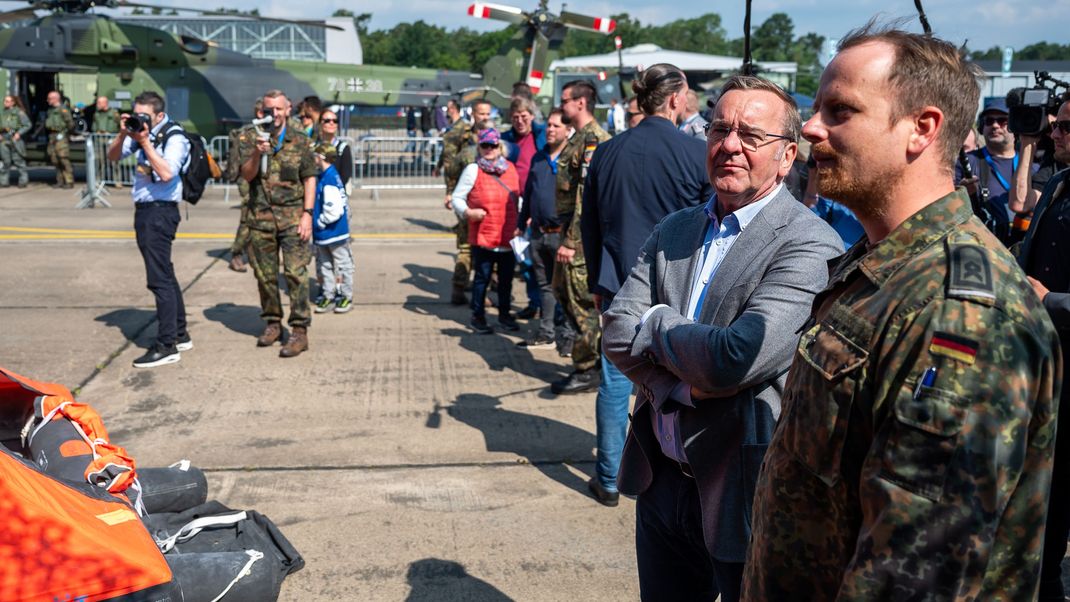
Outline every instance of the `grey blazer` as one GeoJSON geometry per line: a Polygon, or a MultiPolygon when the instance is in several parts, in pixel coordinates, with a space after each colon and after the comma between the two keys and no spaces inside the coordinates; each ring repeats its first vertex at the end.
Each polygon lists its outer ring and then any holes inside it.
{"type": "Polygon", "coordinates": [[[639,391],[617,481],[621,492],[637,495],[648,489],[659,466],[668,466],[652,431],[651,412],[671,409],[680,412],[680,427],[686,455],[698,483],[705,543],[712,557],[725,562],[743,562],[750,535],[750,512],[757,475],[780,410],[780,398],[802,325],[810,314],[812,299],[828,283],[827,261],[842,254],[842,242],[835,232],[783,188],[739,235],[715,274],[697,321],[684,318],[694,273],[701,268],[703,243],[708,220],[701,206],[682,210],[665,217],[646,242],[634,269],[604,315],[603,348],[609,360],[636,384],[639,391]],[[715,397],[696,401],[693,408],[668,399],[681,380],[715,397]],[[656,310],[640,328],[640,319],[649,307],[661,303],[672,308],[656,310]]]}

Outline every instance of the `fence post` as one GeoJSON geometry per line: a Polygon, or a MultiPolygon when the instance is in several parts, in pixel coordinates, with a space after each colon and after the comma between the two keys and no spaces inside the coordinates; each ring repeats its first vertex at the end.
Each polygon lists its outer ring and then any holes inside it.
{"type": "Polygon", "coordinates": [[[82,192],[79,203],[75,207],[79,209],[92,208],[99,204],[110,209],[111,205],[104,197],[110,193],[105,189],[103,182],[98,181],[96,153],[96,136],[90,133],[85,139],[86,187],[82,192]]]}

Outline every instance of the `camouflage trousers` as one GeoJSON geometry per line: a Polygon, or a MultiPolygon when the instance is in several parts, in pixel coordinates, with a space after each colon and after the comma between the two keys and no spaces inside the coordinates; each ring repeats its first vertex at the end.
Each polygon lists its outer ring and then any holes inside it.
{"type": "Polygon", "coordinates": [[[240,209],[240,220],[236,235],[230,249],[231,255],[245,254],[251,240],[250,228],[248,224],[250,211],[249,206],[249,198],[248,185],[243,186],[239,183],[239,191],[241,195],[242,203],[240,209]]]}
{"type": "Polygon", "coordinates": [[[582,251],[578,251],[570,264],[555,263],[552,284],[554,295],[561,306],[576,335],[571,355],[574,367],[579,372],[597,367],[600,357],[601,332],[598,311],[594,304],[593,296],[588,291],[586,266],[582,251]]]}
{"type": "Polygon", "coordinates": [[[303,210],[301,206],[289,207],[276,207],[271,210],[250,211],[249,228],[251,256],[250,260],[258,285],[262,310],[261,317],[268,323],[281,322],[283,316],[278,281],[280,251],[282,256],[282,270],[290,297],[290,315],[288,323],[291,327],[308,327],[311,320],[310,293],[308,266],[312,257],[311,243],[299,240],[298,225],[303,210]]]}
{"type": "Polygon", "coordinates": [[[70,152],[69,143],[67,139],[67,134],[63,133],[63,139],[57,140],[55,134],[50,134],[47,148],[47,152],[50,163],[56,168],[56,183],[62,185],[73,186],[74,182],[74,174],[73,167],[70,160],[70,152]]]}
{"type": "Polygon", "coordinates": [[[452,278],[452,287],[454,291],[462,291],[468,286],[472,265],[471,247],[468,241],[469,228],[467,219],[459,219],[457,226],[453,229],[457,236],[456,243],[458,251],[455,262],[454,270],[452,278]]]}
{"type": "Polygon", "coordinates": [[[0,187],[4,187],[9,186],[9,170],[13,167],[17,168],[18,172],[18,182],[20,186],[26,185],[28,182],[27,164],[24,156],[25,152],[23,143],[8,139],[3,139],[0,143],[0,161],[3,169],[0,175],[0,187]]]}

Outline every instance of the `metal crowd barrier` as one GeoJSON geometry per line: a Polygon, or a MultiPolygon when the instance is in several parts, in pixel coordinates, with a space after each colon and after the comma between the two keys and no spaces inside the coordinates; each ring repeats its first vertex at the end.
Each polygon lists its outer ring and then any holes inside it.
{"type": "Polygon", "coordinates": [[[374,191],[392,189],[400,190],[445,188],[441,177],[432,174],[442,151],[442,139],[435,137],[365,137],[354,145],[355,176],[355,188],[374,191]]]}
{"type": "Polygon", "coordinates": [[[107,161],[107,150],[112,141],[116,138],[117,134],[86,134],[85,141],[86,146],[93,145],[93,162],[88,161],[90,155],[87,149],[87,170],[93,169],[97,183],[112,186],[117,184],[132,185],[136,166],[136,158],[131,156],[117,162],[107,161]]]}

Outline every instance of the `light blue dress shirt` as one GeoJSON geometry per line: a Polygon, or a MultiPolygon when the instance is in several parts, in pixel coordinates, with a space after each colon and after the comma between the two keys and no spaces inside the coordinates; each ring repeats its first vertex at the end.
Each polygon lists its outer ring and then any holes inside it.
{"type": "MultiPolygon", "coordinates": [[[[170,167],[173,177],[167,182],[161,181],[153,171],[144,152],[133,138],[128,137],[123,144],[121,157],[124,158],[136,153],[138,169],[135,170],[132,194],[135,203],[157,201],[172,201],[177,203],[182,200],[182,185],[180,171],[188,158],[189,150],[189,143],[184,136],[174,134],[161,149],[157,149],[170,167]]],[[[154,138],[164,127],[170,127],[171,122],[165,113],[163,120],[149,131],[154,138]]]]}
{"type": "MultiPolygon", "coordinates": [[[[762,198],[741,208],[719,220],[717,216],[717,198],[714,194],[703,209],[709,219],[704,238],[702,264],[693,276],[685,317],[694,321],[700,314],[707,293],[720,265],[734,243],[766,205],[779,193],[784,184],[780,184],[762,198]]],[[[677,412],[663,413],[655,410],[652,415],[653,426],[663,453],[668,457],[679,462],[687,462],[683,441],[680,437],[679,417],[677,412]]],[[[690,392],[690,384],[681,381],[674,389],[671,395],[672,399],[687,406],[694,407],[690,392]]],[[[672,309],[667,305],[658,304],[646,311],[640,320],[643,325],[654,312],[664,308],[672,309]]]]}

